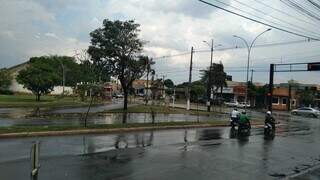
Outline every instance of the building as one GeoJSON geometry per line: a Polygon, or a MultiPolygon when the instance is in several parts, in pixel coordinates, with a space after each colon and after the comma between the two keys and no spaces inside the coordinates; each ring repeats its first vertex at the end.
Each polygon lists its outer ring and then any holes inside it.
{"type": "Polygon", "coordinates": [[[277,110],[288,110],[291,108],[296,108],[298,103],[298,98],[297,91],[295,90],[291,90],[291,94],[289,91],[289,88],[283,87],[277,87],[273,89],[272,108],[272,109],[277,110]],[[289,107],[289,103],[291,103],[290,105],[289,107]]]}
{"type": "MultiPolygon", "coordinates": [[[[23,85],[18,83],[16,79],[16,78],[21,70],[26,69],[28,66],[28,62],[23,62],[25,63],[19,64],[8,69],[9,72],[12,76],[12,80],[9,90],[15,93],[22,93],[31,94],[33,93],[29,90],[23,87],[23,85]]],[[[53,95],[57,95],[62,94],[64,88],[64,90],[65,94],[73,94],[74,92],[72,87],[66,86],[63,88],[62,86],[55,86],[53,90],[50,94],[53,95]]]]}

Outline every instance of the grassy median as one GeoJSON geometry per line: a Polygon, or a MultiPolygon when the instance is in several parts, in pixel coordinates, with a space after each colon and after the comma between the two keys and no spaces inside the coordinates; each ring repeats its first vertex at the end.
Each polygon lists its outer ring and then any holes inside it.
{"type": "Polygon", "coordinates": [[[131,113],[149,113],[166,114],[179,114],[200,115],[208,115],[217,113],[215,112],[210,112],[199,110],[187,110],[183,108],[175,108],[162,106],[152,105],[138,105],[134,106],[131,106],[127,108],[129,109],[125,111],[122,109],[116,109],[104,111],[107,113],[126,113],[124,112],[131,113]]]}
{"type": "MultiPolygon", "coordinates": [[[[64,135],[64,132],[69,131],[74,131],[70,134],[83,134],[83,130],[91,130],[85,134],[94,133],[96,129],[97,131],[102,130],[111,130],[115,130],[113,133],[124,131],[146,130],[157,129],[170,129],[191,128],[204,127],[225,126],[229,126],[229,121],[213,120],[212,121],[192,122],[167,122],[153,123],[155,124],[149,123],[134,123],[120,124],[98,125],[90,125],[86,127],[80,126],[20,126],[4,127],[0,127],[0,137],[5,134],[20,133],[22,134],[21,136],[32,136],[32,133],[43,132],[48,132],[48,135],[56,135],[49,132],[58,132],[57,135],[64,135]],[[28,133],[24,135],[21,133],[28,133]]],[[[264,121],[254,120],[250,122],[253,125],[262,125],[264,121]]]]}
{"type": "MultiPolygon", "coordinates": [[[[3,107],[7,108],[10,107],[67,107],[84,106],[89,104],[91,102],[88,100],[83,102],[77,97],[67,96],[63,97],[59,96],[41,96],[41,100],[39,101],[35,101],[35,96],[31,95],[25,95],[20,94],[18,95],[0,95],[0,108],[3,107]]],[[[97,101],[95,103],[96,104],[102,103],[97,101]]]]}
{"type": "Polygon", "coordinates": [[[182,126],[193,125],[218,125],[216,126],[228,125],[229,122],[225,121],[208,121],[206,122],[169,122],[153,123],[155,124],[149,123],[135,123],[119,124],[97,125],[90,125],[86,127],[80,126],[20,126],[4,127],[0,127],[0,134],[15,133],[22,133],[27,132],[25,133],[36,132],[57,131],[77,130],[108,129],[125,129],[129,128],[158,127],[182,126]]]}

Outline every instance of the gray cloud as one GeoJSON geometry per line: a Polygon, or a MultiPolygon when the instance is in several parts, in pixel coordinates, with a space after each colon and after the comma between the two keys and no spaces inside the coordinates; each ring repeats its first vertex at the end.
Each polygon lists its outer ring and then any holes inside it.
{"type": "MultiPolygon", "coordinates": [[[[198,50],[209,49],[202,41],[214,38],[215,42],[227,47],[244,44],[231,36],[235,34],[251,40],[260,32],[267,28],[208,6],[196,0],[159,0],[128,0],[124,1],[114,0],[103,1],[97,0],[88,1],[82,0],[58,0],[54,1],[48,0],[13,0],[9,1],[1,0],[0,16],[5,18],[0,18],[0,67],[11,66],[27,60],[32,56],[52,54],[61,54],[72,55],[76,49],[82,49],[87,47],[89,43],[89,33],[101,25],[103,19],[135,19],[137,23],[141,24],[141,38],[148,42],[145,47],[146,53],[153,57],[176,54],[187,51],[193,46],[198,50]]],[[[254,48],[252,56],[252,65],[267,67],[270,62],[280,62],[281,56],[285,62],[294,61],[306,61],[315,60],[320,56],[309,59],[303,57],[317,54],[318,44],[304,44],[289,46],[282,46],[266,48],[254,48]],[[298,60],[293,60],[290,55],[298,57],[298,60]],[[311,52],[304,52],[307,48],[311,52]]],[[[177,82],[187,81],[187,72],[176,73],[167,73],[177,70],[188,70],[190,55],[158,60],[155,66],[160,74],[166,74],[177,82]]],[[[221,51],[214,52],[215,61],[222,61],[226,67],[243,67],[246,59],[246,49],[237,49],[239,50],[221,51]]],[[[298,39],[297,37],[274,30],[258,39],[257,44],[298,39]]],[[[194,66],[203,67],[208,66],[209,52],[194,55],[194,66]]],[[[288,19],[277,12],[276,15],[290,22],[316,31],[295,19],[288,19]]],[[[267,74],[257,73],[256,80],[267,81],[267,74]]],[[[244,74],[232,72],[235,80],[244,80],[244,74]]],[[[268,4],[277,3],[277,8],[285,8],[273,0],[268,4]]],[[[194,79],[198,78],[199,72],[194,70],[194,79]]],[[[237,6],[233,1],[223,1],[237,6]]],[[[273,12],[269,9],[264,9],[268,14],[273,12]]],[[[318,81],[316,79],[308,78],[310,82],[318,81]]],[[[244,0],[249,5],[252,0],[244,0]]],[[[250,9],[249,13],[255,13],[250,9]]],[[[284,79],[289,77],[283,75],[284,79]]]]}

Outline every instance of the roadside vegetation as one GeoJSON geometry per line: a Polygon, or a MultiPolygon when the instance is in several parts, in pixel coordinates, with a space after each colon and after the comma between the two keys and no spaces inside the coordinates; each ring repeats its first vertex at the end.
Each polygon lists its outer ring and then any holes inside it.
{"type": "MultiPolygon", "coordinates": [[[[0,127],[0,138],[2,134],[21,133],[20,136],[37,136],[37,134],[31,134],[37,132],[44,132],[43,136],[44,135],[62,135],[66,134],[64,131],[71,131],[73,132],[68,134],[80,134],[84,132],[81,130],[91,130],[87,133],[93,133],[97,130],[96,132],[101,132],[101,130],[106,130],[105,133],[111,132],[113,133],[117,132],[132,131],[142,130],[159,129],[179,129],[183,128],[204,127],[210,127],[229,126],[229,121],[215,120],[210,121],[192,122],[170,122],[148,123],[133,123],[117,124],[95,125],[88,125],[87,127],[81,126],[22,126],[0,127]],[[49,133],[54,131],[54,133],[49,133]]],[[[254,120],[250,122],[254,125],[262,125],[264,121],[254,120]]],[[[15,135],[13,134],[12,137],[15,135]]]]}
{"type": "MultiPolygon", "coordinates": [[[[0,95],[0,107],[2,108],[15,107],[67,107],[84,106],[88,105],[90,102],[90,100],[81,101],[81,99],[77,97],[71,96],[63,96],[65,97],[57,96],[50,96],[46,95],[42,97],[40,101],[36,100],[35,96],[29,95],[24,95],[20,94],[22,95],[0,95]]],[[[102,103],[99,99],[93,102],[96,104],[102,103]]]]}
{"type": "Polygon", "coordinates": [[[191,110],[187,111],[186,109],[178,108],[167,107],[163,106],[153,105],[138,105],[134,106],[130,106],[127,110],[123,110],[123,108],[119,109],[108,110],[104,112],[111,113],[126,113],[124,112],[131,113],[144,113],[169,114],[198,114],[198,113],[202,115],[213,114],[213,112],[207,112],[203,111],[191,110]]]}
{"type": "Polygon", "coordinates": [[[81,126],[20,126],[4,127],[0,127],[0,134],[15,133],[23,133],[40,132],[55,131],[84,130],[115,129],[139,128],[143,128],[143,127],[147,128],[152,127],[169,127],[174,126],[181,127],[191,125],[198,125],[219,126],[223,126],[228,125],[229,121],[208,121],[206,122],[171,122],[149,123],[133,123],[119,124],[97,125],[88,125],[87,127],[81,126]]]}

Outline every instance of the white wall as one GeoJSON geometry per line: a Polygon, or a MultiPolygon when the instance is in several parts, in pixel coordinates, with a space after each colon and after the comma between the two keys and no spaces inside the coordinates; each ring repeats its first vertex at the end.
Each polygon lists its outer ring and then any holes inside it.
{"type": "MultiPolygon", "coordinates": [[[[10,91],[14,92],[23,93],[27,93],[32,94],[32,92],[25,88],[22,87],[24,86],[20,84],[14,79],[13,78],[11,86],[9,87],[10,91]]],[[[55,86],[53,91],[49,94],[54,95],[58,95],[62,94],[63,88],[62,86],[55,86]]],[[[65,89],[65,94],[69,94],[69,95],[74,93],[72,87],[66,86],[65,89]]]]}

